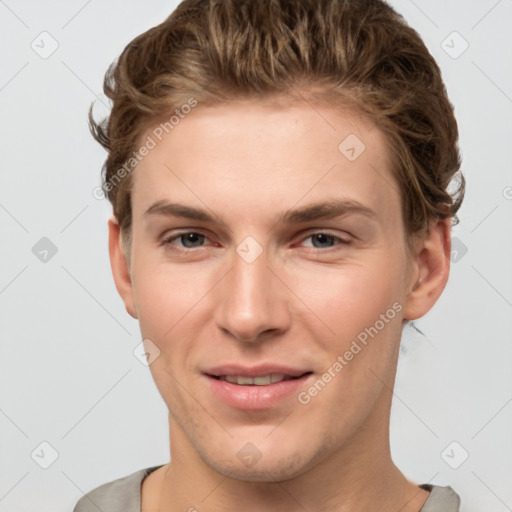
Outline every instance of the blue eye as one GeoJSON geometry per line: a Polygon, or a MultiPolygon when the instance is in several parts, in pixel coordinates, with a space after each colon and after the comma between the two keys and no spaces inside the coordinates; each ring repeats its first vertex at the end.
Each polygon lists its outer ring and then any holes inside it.
{"type": "Polygon", "coordinates": [[[319,232],[317,233],[313,233],[304,239],[305,240],[311,239],[313,247],[320,249],[328,248],[333,247],[336,243],[348,245],[350,241],[342,239],[336,236],[326,233],[319,232]]]}
{"type": "Polygon", "coordinates": [[[332,235],[328,235],[324,233],[320,233],[312,235],[311,236],[312,242],[314,246],[318,248],[331,247],[335,242],[334,238],[335,239],[332,235]]]}
{"type": "Polygon", "coordinates": [[[176,238],[179,238],[184,247],[192,248],[190,247],[198,247],[204,243],[205,236],[194,232],[182,234],[176,238]]]}
{"type": "Polygon", "coordinates": [[[168,238],[163,241],[163,244],[168,247],[178,250],[182,250],[184,248],[190,249],[202,247],[206,238],[206,236],[196,232],[185,232],[168,238]],[[180,240],[180,244],[175,244],[176,240],[180,240]]]}

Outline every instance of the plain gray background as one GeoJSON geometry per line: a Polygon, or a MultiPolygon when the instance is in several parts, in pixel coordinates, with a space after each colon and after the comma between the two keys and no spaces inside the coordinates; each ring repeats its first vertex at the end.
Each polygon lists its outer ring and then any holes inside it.
{"type": "MultiPolygon", "coordinates": [[[[176,5],[176,1],[28,1],[0,0],[0,134],[1,154],[0,219],[2,239],[0,246],[0,512],[69,512],[79,497],[91,488],[142,468],[168,462],[167,413],[148,370],[132,353],[141,340],[138,325],[125,311],[112,280],[108,258],[106,225],[111,205],[94,197],[105,154],[88,133],[87,109],[95,98],[97,115],[105,112],[102,79],[108,65],[134,36],[163,21],[176,5]]],[[[428,315],[416,323],[426,338],[411,329],[404,333],[392,415],[391,440],[394,460],[414,482],[450,485],[462,496],[462,512],[512,511],[512,313],[512,179],[510,153],[512,126],[512,0],[395,0],[391,3],[417,29],[440,65],[459,121],[464,172],[468,185],[459,225],[453,230],[454,248],[450,281],[440,301],[428,315]]]]}

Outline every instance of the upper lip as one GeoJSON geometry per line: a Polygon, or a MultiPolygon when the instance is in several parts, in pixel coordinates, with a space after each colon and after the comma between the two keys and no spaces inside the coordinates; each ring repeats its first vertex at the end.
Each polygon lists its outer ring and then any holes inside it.
{"type": "Polygon", "coordinates": [[[217,377],[224,376],[242,376],[252,378],[265,376],[273,374],[280,374],[293,377],[298,377],[310,372],[309,370],[294,368],[287,366],[272,364],[262,364],[250,366],[243,366],[239,364],[224,364],[226,365],[216,366],[208,369],[203,372],[208,375],[217,377]]]}

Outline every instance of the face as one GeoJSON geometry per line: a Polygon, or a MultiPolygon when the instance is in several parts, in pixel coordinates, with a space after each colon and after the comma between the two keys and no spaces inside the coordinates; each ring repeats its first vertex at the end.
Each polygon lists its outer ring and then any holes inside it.
{"type": "Polygon", "coordinates": [[[371,437],[376,424],[383,428],[382,414],[389,405],[383,391],[385,383],[392,387],[403,320],[408,311],[411,289],[419,274],[406,248],[398,185],[392,175],[390,156],[383,133],[370,122],[353,113],[304,104],[278,108],[250,101],[217,106],[198,106],[149,152],[135,170],[132,195],[133,225],[130,283],[122,294],[129,312],[138,319],[149,353],[159,354],[149,368],[170,411],[172,459],[189,452],[220,473],[247,480],[284,479],[299,475],[329,457],[341,453],[363,430],[371,437]]]}

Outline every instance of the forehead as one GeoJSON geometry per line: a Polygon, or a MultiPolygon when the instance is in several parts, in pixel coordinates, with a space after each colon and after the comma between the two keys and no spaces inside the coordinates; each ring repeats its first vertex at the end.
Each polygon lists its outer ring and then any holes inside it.
{"type": "Polygon", "coordinates": [[[399,189],[392,172],[389,148],[384,134],[375,124],[352,110],[309,104],[304,102],[286,106],[253,101],[242,101],[213,106],[199,105],[173,125],[155,125],[144,134],[143,141],[153,140],[154,146],[140,162],[135,170],[132,197],[134,216],[140,215],[157,200],[183,201],[202,208],[206,206],[218,214],[235,215],[237,219],[253,223],[253,215],[278,214],[298,203],[302,205],[324,199],[345,198],[361,202],[375,209],[379,216],[395,221],[400,201],[399,189]]]}

